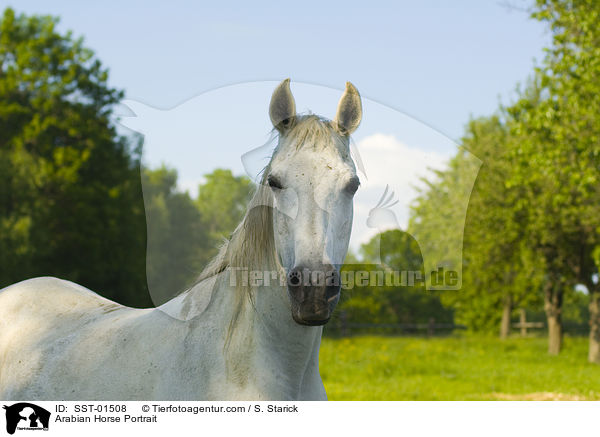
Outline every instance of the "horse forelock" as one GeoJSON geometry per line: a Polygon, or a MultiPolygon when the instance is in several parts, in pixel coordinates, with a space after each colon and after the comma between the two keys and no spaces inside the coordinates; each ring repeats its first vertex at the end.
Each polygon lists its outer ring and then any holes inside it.
{"type": "Polygon", "coordinates": [[[278,146],[273,155],[274,157],[280,149],[292,147],[298,150],[308,147],[312,147],[317,150],[334,149],[343,155],[347,155],[348,149],[347,138],[340,134],[334,127],[331,121],[327,119],[314,114],[310,114],[296,116],[293,127],[288,131],[280,135],[278,146]]]}

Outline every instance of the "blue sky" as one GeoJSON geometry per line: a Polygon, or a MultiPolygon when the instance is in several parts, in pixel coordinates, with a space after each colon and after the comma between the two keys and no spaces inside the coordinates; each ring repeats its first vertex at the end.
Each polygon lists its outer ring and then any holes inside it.
{"type": "MultiPolygon", "coordinates": [[[[540,23],[530,20],[524,10],[530,3],[512,0],[512,9],[497,1],[339,2],[201,2],[112,1],[94,2],[20,0],[9,3],[18,11],[60,16],[60,28],[84,36],[87,44],[110,70],[110,84],[125,90],[129,106],[138,117],[124,119],[125,125],[146,135],[144,155],[146,163],[155,166],[165,162],[179,171],[180,186],[194,194],[202,176],[216,167],[227,167],[242,175],[247,167],[240,156],[266,143],[271,128],[267,112],[270,94],[278,82],[289,76],[299,112],[309,110],[332,119],[346,80],[356,84],[364,99],[364,121],[353,138],[366,170],[355,203],[355,219],[351,244],[354,249],[381,230],[392,227],[405,228],[419,178],[427,174],[427,168],[440,168],[453,153],[469,117],[494,113],[500,101],[510,102],[517,84],[526,80],[551,37],[540,23]],[[374,229],[365,225],[387,184],[400,202],[393,209],[395,219],[374,229]]],[[[260,149],[251,170],[262,168],[270,151],[260,149]]]]}
{"type": "Polygon", "coordinates": [[[469,116],[489,114],[497,108],[499,97],[508,100],[517,83],[525,80],[532,70],[534,57],[541,60],[543,47],[550,38],[542,25],[529,19],[521,9],[530,5],[527,1],[466,0],[451,2],[438,0],[382,2],[323,1],[261,2],[123,1],[81,2],[61,0],[12,0],[4,3],[19,11],[61,16],[61,29],[72,29],[76,35],[84,35],[87,43],[111,70],[111,84],[126,90],[128,97],[162,108],[169,108],[202,92],[226,85],[259,80],[280,80],[289,76],[295,81],[318,84],[341,89],[347,80],[352,81],[364,96],[416,117],[454,139],[458,139],[469,116]],[[502,5],[509,2],[518,7],[510,9],[502,5]]]}

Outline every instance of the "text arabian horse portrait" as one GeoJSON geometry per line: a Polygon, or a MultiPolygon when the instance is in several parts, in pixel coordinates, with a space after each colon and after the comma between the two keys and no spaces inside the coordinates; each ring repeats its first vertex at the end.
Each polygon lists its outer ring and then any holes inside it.
{"type": "Polygon", "coordinates": [[[158,308],[136,309],[120,305],[71,282],[48,277],[32,279],[12,285],[0,291],[0,399],[87,400],[327,400],[326,394],[319,372],[319,351],[323,325],[329,320],[340,296],[339,269],[347,253],[353,219],[353,197],[360,184],[349,146],[350,136],[361,122],[362,106],[359,92],[348,82],[332,121],[313,115],[297,115],[288,78],[274,90],[268,113],[278,133],[278,142],[242,221],[193,287],[158,308]],[[255,287],[231,280],[241,269],[278,272],[288,279],[255,287]],[[325,272],[327,281],[315,281],[312,272],[325,272]]]}

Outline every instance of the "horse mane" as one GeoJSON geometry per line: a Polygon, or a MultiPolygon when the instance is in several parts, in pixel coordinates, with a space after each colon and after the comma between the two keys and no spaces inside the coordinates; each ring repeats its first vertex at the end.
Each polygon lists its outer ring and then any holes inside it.
{"type": "Polygon", "coordinates": [[[228,240],[223,243],[217,254],[201,273],[197,281],[200,282],[224,271],[229,267],[243,268],[250,270],[262,270],[267,266],[273,266],[276,260],[272,219],[272,197],[266,184],[266,177],[270,166],[266,166],[261,179],[249,204],[245,215],[228,240]]]}

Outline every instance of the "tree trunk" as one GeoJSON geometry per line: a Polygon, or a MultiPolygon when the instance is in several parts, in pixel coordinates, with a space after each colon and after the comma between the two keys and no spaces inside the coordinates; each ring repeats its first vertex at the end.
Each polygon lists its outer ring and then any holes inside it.
{"type": "Polygon", "coordinates": [[[562,306],[562,300],[563,292],[561,284],[557,282],[550,282],[545,286],[544,295],[544,307],[547,318],[549,340],[548,349],[548,353],[551,355],[558,355],[560,352],[562,344],[562,322],[561,318],[562,306]]]}
{"type": "Polygon", "coordinates": [[[512,308],[512,299],[511,295],[507,295],[504,300],[503,305],[503,310],[500,329],[500,338],[505,339],[509,336],[510,332],[510,328],[512,308]]]}
{"type": "Polygon", "coordinates": [[[526,312],[525,308],[521,308],[520,311],[520,333],[521,337],[526,337],[527,335],[527,329],[526,322],[527,324],[526,316],[526,312]]]}
{"type": "Polygon", "coordinates": [[[561,319],[560,315],[552,315],[547,317],[549,337],[549,342],[548,351],[550,355],[558,355],[560,352],[562,344],[562,328],[561,319]]]}
{"type": "Polygon", "coordinates": [[[593,363],[600,363],[600,291],[587,287],[590,294],[589,310],[590,324],[589,347],[588,360],[593,363]]]}

